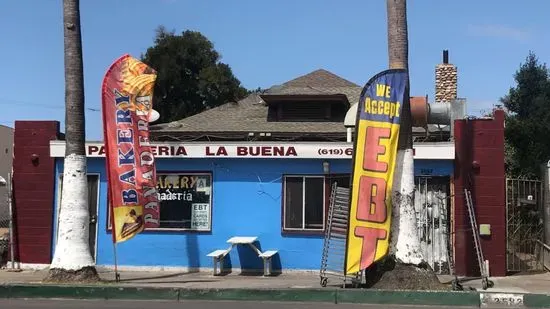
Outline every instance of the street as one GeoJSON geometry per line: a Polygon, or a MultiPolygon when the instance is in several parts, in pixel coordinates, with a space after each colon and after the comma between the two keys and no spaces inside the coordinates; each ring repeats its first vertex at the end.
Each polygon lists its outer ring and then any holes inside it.
{"type": "Polygon", "coordinates": [[[355,309],[371,309],[383,307],[389,309],[407,308],[408,309],[431,308],[457,308],[455,307],[445,307],[415,306],[377,305],[343,304],[312,303],[262,302],[261,306],[256,302],[251,301],[247,302],[213,301],[194,301],[176,302],[154,301],[118,301],[112,300],[108,301],[100,300],[27,300],[11,299],[9,300],[0,300],[0,308],[21,309],[72,309],[76,308],[83,309],[139,309],[143,308],[166,309],[178,309],[182,308],[191,309],[218,309],[222,307],[225,309],[256,309],[260,307],[263,309],[328,309],[332,308],[355,309]]]}

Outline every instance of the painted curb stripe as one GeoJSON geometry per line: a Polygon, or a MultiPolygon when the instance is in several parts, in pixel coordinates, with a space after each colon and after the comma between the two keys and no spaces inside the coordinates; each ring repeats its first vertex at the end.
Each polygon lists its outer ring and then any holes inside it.
{"type": "Polygon", "coordinates": [[[194,289],[172,288],[131,287],[89,285],[91,286],[51,285],[37,285],[0,285],[0,299],[15,298],[49,298],[72,299],[99,299],[126,300],[130,299],[143,300],[170,300],[174,301],[191,300],[228,300],[251,301],[274,301],[307,302],[340,303],[389,304],[431,305],[442,306],[457,306],[484,307],[496,305],[501,306],[550,308],[550,295],[534,294],[522,294],[434,291],[392,291],[359,289],[355,290],[330,289],[326,288],[322,289],[194,289]]]}
{"type": "Polygon", "coordinates": [[[420,305],[456,306],[474,306],[479,307],[480,303],[480,299],[478,293],[472,292],[420,291],[405,291],[373,290],[338,290],[338,303],[355,303],[378,304],[397,304],[420,305]]]}
{"type": "Polygon", "coordinates": [[[167,288],[100,286],[38,285],[5,285],[0,287],[0,298],[57,298],[80,299],[136,299],[143,300],[147,299],[156,300],[230,300],[253,301],[280,301],[303,302],[348,303],[393,304],[446,305],[479,306],[479,297],[477,293],[465,292],[438,292],[404,291],[358,290],[322,289],[181,289],[167,288]]]}
{"type": "Polygon", "coordinates": [[[550,308],[550,295],[536,294],[525,294],[523,298],[524,298],[524,305],[525,307],[546,308],[550,308]]]}
{"type": "Polygon", "coordinates": [[[337,300],[337,294],[336,290],[327,289],[323,290],[301,289],[278,289],[274,290],[264,289],[179,289],[179,300],[222,300],[277,301],[308,302],[322,302],[335,303],[337,300]]]}

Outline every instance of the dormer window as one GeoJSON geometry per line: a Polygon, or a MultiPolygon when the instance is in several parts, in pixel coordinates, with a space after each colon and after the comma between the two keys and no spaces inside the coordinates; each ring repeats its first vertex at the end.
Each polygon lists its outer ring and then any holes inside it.
{"type": "Polygon", "coordinates": [[[349,103],[346,96],[342,95],[265,95],[261,97],[268,105],[268,121],[277,122],[343,122],[347,111],[349,107],[349,103]]]}

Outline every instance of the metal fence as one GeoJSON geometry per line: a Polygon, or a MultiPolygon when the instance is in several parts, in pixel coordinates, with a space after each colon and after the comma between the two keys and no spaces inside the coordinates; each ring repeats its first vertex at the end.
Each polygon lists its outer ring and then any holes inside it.
{"type": "Polygon", "coordinates": [[[509,178],[506,182],[506,230],[507,270],[510,272],[521,272],[538,271],[543,270],[544,266],[541,258],[541,248],[540,244],[543,240],[544,222],[544,201],[543,182],[538,180],[516,179],[509,178]]]}
{"type": "MultiPolygon", "coordinates": [[[[8,260],[8,255],[13,257],[12,216],[12,176],[11,173],[0,183],[0,267],[6,267],[8,260]]],[[[13,262],[10,267],[14,267],[13,262]]]]}

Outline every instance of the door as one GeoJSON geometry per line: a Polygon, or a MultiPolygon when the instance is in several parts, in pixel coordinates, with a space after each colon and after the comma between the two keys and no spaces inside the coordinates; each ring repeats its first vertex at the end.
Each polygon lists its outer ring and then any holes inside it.
{"type": "Polygon", "coordinates": [[[506,181],[506,217],[507,223],[506,227],[507,271],[511,273],[523,272],[540,271],[544,270],[544,265],[547,261],[541,259],[541,250],[543,249],[544,231],[544,210],[545,204],[544,197],[543,182],[539,180],[508,178],[506,181]]]}
{"type": "Polygon", "coordinates": [[[439,274],[449,274],[451,271],[452,257],[451,250],[450,239],[449,186],[450,180],[449,176],[441,177],[420,176],[415,179],[416,184],[415,201],[415,208],[420,241],[424,256],[428,263],[435,272],[439,274]]]}
{"type": "MultiPolygon", "coordinates": [[[[97,228],[98,199],[99,195],[99,174],[87,174],[88,193],[88,197],[89,223],[89,244],[90,252],[94,260],[96,260],[96,250],[97,228]]],[[[59,211],[61,203],[62,189],[62,183],[63,177],[62,173],[59,177],[58,207],[57,211],[58,215],[58,227],[59,225],[59,211]]]]}
{"type": "Polygon", "coordinates": [[[99,189],[99,175],[95,174],[88,174],[88,206],[90,219],[89,228],[89,246],[91,254],[96,262],[96,250],[97,228],[98,199],[99,189]]]}

